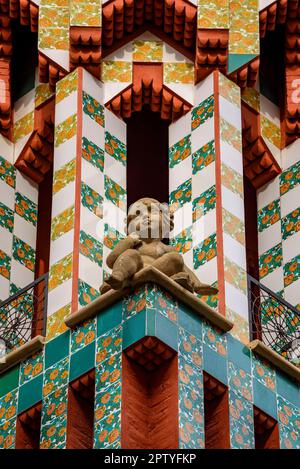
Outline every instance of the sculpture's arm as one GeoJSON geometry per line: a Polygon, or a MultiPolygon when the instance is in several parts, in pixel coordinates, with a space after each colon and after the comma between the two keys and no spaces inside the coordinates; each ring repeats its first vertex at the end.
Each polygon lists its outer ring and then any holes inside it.
{"type": "Polygon", "coordinates": [[[141,243],[141,241],[139,237],[134,233],[133,233],[128,236],[120,241],[112,251],[107,258],[106,262],[108,267],[112,269],[115,262],[118,257],[124,252],[129,249],[133,249],[136,246],[141,243]]]}

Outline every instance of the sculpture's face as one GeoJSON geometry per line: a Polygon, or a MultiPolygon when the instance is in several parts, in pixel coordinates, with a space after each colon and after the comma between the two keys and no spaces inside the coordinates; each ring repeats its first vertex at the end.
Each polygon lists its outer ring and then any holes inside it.
{"type": "Polygon", "coordinates": [[[128,234],[135,232],[143,239],[161,239],[169,234],[170,228],[167,222],[168,207],[158,202],[157,200],[145,198],[137,201],[130,207],[127,220],[128,224],[128,234]]]}

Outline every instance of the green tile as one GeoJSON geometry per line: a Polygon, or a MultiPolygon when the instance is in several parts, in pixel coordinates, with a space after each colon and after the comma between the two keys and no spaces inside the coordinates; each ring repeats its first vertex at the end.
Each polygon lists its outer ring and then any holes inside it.
{"type": "Polygon", "coordinates": [[[146,311],[144,310],[135,315],[131,318],[125,321],[123,325],[123,349],[125,349],[129,346],[142,338],[146,335],[146,311]]]}
{"type": "Polygon", "coordinates": [[[227,385],[227,363],[226,359],[205,344],[203,344],[203,369],[212,376],[223,383],[223,384],[227,385]]]}
{"type": "Polygon", "coordinates": [[[155,336],[156,318],[156,310],[151,308],[147,308],[146,315],[146,330],[145,335],[150,336],[155,336]]]}
{"type": "Polygon", "coordinates": [[[0,376],[0,398],[17,387],[19,382],[19,366],[18,366],[9,370],[5,373],[1,375],[0,376]]]}
{"type": "Polygon", "coordinates": [[[179,304],[179,316],[178,321],[180,326],[195,336],[197,339],[202,340],[202,322],[200,317],[194,312],[190,308],[183,304],[179,304]]]}
{"type": "Polygon", "coordinates": [[[276,373],[277,389],[277,393],[295,405],[299,407],[300,405],[300,388],[298,384],[290,379],[289,377],[282,373],[278,371],[276,373]]]}
{"type": "Polygon", "coordinates": [[[105,310],[98,313],[97,322],[97,337],[107,332],[118,325],[122,322],[122,301],[119,301],[111,306],[105,310]]]}
{"type": "Polygon", "coordinates": [[[69,380],[71,381],[85,373],[95,367],[95,341],[88,345],[78,351],[71,356],[70,371],[69,380]]]}
{"type": "Polygon", "coordinates": [[[234,338],[231,334],[227,334],[228,360],[234,363],[248,373],[251,373],[251,363],[250,350],[242,343],[238,340],[234,338]]]}
{"type": "Polygon", "coordinates": [[[47,343],[45,349],[45,369],[47,369],[54,364],[65,358],[69,353],[70,331],[68,330],[54,339],[47,343]]]}
{"type": "Polygon", "coordinates": [[[254,377],[253,382],[253,404],[257,407],[265,412],[276,420],[277,420],[277,405],[276,394],[268,389],[267,387],[262,384],[256,379],[254,377]]]}
{"type": "Polygon", "coordinates": [[[156,313],[156,332],[155,336],[167,345],[177,351],[178,349],[178,328],[176,324],[175,324],[160,313],[156,313]]]}
{"type": "Polygon", "coordinates": [[[31,380],[19,388],[18,411],[20,413],[29,408],[41,400],[42,400],[43,376],[42,374],[37,377],[31,380]]]}

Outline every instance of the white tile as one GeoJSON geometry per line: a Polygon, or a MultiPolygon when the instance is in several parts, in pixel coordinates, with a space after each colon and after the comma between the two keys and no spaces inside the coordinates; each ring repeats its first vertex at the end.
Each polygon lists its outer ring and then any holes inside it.
{"type": "Polygon", "coordinates": [[[189,103],[192,104],[194,103],[194,85],[192,84],[171,83],[170,83],[165,84],[165,89],[173,91],[176,94],[189,103]]]}
{"type": "Polygon", "coordinates": [[[280,149],[273,144],[266,136],[262,135],[264,140],[264,141],[275,159],[280,167],[281,169],[282,167],[282,162],[281,153],[282,153],[280,149]]]}
{"type": "Polygon", "coordinates": [[[105,130],[106,130],[112,135],[116,137],[122,142],[126,145],[126,124],[112,112],[105,108],[105,130]]]}
{"type": "Polygon", "coordinates": [[[174,228],[172,232],[171,237],[174,237],[185,229],[191,226],[192,224],[192,202],[187,202],[189,203],[185,203],[182,207],[175,211],[174,216],[174,228]]]}
{"type": "Polygon", "coordinates": [[[69,162],[75,158],[76,158],[76,153],[77,137],[75,136],[70,139],[66,141],[54,149],[54,172],[56,171],[69,162]]]}
{"type": "Polygon", "coordinates": [[[35,96],[35,89],[32,89],[27,93],[15,102],[14,109],[14,122],[16,122],[23,117],[29,113],[34,110],[35,96]]]}
{"type": "Polygon", "coordinates": [[[220,140],[220,145],[221,161],[225,164],[233,169],[241,175],[243,175],[243,158],[242,153],[241,153],[232,146],[230,145],[226,142],[222,140],[220,140]]]}
{"type": "Polygon", "coordinates": [[[246,262],[246,254],[245,247],[229,235],[227,233],[223,232],[223,245],[224,255],[226,256],[232,261],[245,270],[247,269],[246,262]]]}
{"type": "Polygon", "coordinates": [[[70,279],[63,283],[54,289],[49,292],[48,297],[48,304],[47,313],[48,317],[55,313],[61,308],[65,306],[71,302],[72,298],[72,279],[70,279]]]}
{"type": "Polygon", "coordinates": [[[101,83],[101,81],[97,79],[84,69],[83,70],[83,90],[101,104],[103,104],[103,83],[101,83]]]}
{"type": "Polygon", "coordinates": [[[260,11],[268,6],[273,3],[274,3],[274,0],[259,0],[259,11],[260,11]]]}
{"type": "Polygon", "coordinates": [[[29,199],[37,204],[38,202],[38,185],[26,176],[21,173],[17,170],[16,177],[16,191],[20,192],[23,195],[29,198],[29,199]]]}
{"type": "Polygon", "coordinates": [[[259,255],[263,254],[264,253],[281,242],[281,223],[280,221],[272,225],[263,231],[258,233],[258,251],[259,255]]]}
{"type": "Polygon", "coordinates": [[[74,204],[75,196],[75,182],[71,182],[66,186],[59,191],[58,193],[54,194],[52,201],[52,219],[61,213],[66,209],[70,207],[74,204]]]}
{"type": "Polygon", "coordinates": [[[109,268],[106,263],[106,260],[111,251],[109,248],[104,245],[103,248],[103,269],[109,273],[111,273],[112,269],[109,268]]]}
{"type": "Polygon", "coordinates": [[[104,82],[103,85],[104,93],[104,97],[103,102],[106,104],[120,93],[127,88],[129,88],[131,84],[131,82],[104,82]]]}
{"type": "Polygon", "coordinates": [[[92,261],[83,255],[79,254],[79,278],[83,280],[83,281],[87,283],[98,291],[102,283],[102,273],[103,269],[96,263],[92,261]]]}
{"type": "Polygon", "coordinates": [[[183,257],[185,264],[186,265],[191,269],[193,270],[193,249],[190,249],[189,251],[183,254],[183,257]]]}
{"type": "Polygon", "coordinates": [[[300,253],[300,232],[298,232],[290,236],[285,240],[282,241],[283,265],[284,264],[285,264],[300,253]]]}
{"type": "Polygon", "coordinates": [[[28,141],[31,131],[26,135],[27,136],[22,137],[15,142],[14,147],[14,154],[13,159],[14,163],[16,162],[21,153],[28,141]]]}
{"type": "Polygon", "coordinates": [[[298,139],[282,150],[282,160],[283,170],[285,170],[299,161],[300,149],[300,139],[298,139]]]}
{"type": "Polygon", "coordinates": [[[208,119],[196,129],[192,132],[192,138],[191,136],[192,146],[192,153],[193,153],[199,149],[207,143],[215,138],[214,127],[214,119],[213,117],[208,119]]]}
{"type": "Polygon", "coordinates": [[[210,74],[207,78],[202,81],[195,86],[195,105],[198,105],[203,101],[214,93],[214,91],[213,74],[210,74]]]}
{"type": "Polygon", "coordinates": [[[298,305],[300,302],[300,279],[299,279],[294,282],[288,286],[284,288],[284,296],[285,300],[294,306],[298,305]]]}
{"type": "Polygon", "coordinates": [[[38,50],[51,60],[55,62],[55,63],[59,65],[67,71],[69,71],[69,50],[48,49],[40,49],[38,50]]]}
{"type": "Polygon", "coordinates": [[[300,184],[298,184],[298,185],[283,195],[281,197],[281,215],[282,219],[284,217],[300,206],[300,184]]]}
{"type": "Polygon", "coordinates": [[[50,267],[61,259],[69,254],[73,251],[74,243],[74,229],[73,229],[58,238],[53,241],[51,241],[50,252],[50,262],[49,260],[50,267]]]}
{"type": "Polygon", "coordinates": [[[14,210],[15,202],[15,191],[12,187],[2,180],[0,178],[0,199],[1,203],[2,203],[12,210],[14,210]]]}
{"type": "Polygon", "coordinates": [[[171,147],[185,137],[191,133],[191,112],[189,112],[183,116],[174,123],[169,126],[169,147],[171,147]]]}
{"type": "Polygon", "coordinates": [[[14,225],[14,235],[21,239],[23,241],[30,245],[35,251],[36,248],[36,244],[37,230],[36,226],[33,225],[20,216],[16,213],[15,212],[14,225]]]}
{"type": "MultiPolygon", "coordinates": [[[[163,45],[163,61],[164,63],[171,62],[192,63],[187,57],[180,53],[175,50],[175,49],[164,42],[163,45]]],[[[156,40],[159,38],[155,38],[156,40]]]]}
{"type": "Polygon", "coordinates": [[[105,174],[106,175],[112,179],[124,188],[126,188],[126,166],[121,163],[107,153],[105,152],[104,166],[104,170],[105,174]]]}
{"type": "Polygon", "coordinates": [[[77,114],[78,110],[77,109],[77,103],[78,91],[76,90],[70,94],[56,105],[55,108],[55,126],[56,126],[63,122],[72,115],[77,114]]]}
{"type": "Polygon", "coordinates": [[[214,283],[218,278],[217,257],[214,258],[203,265],[202,265],[193,271],[202,283],[210,284],[210,285],[214,283]]]}
{"type": "Polygon", "coordinates": [[[84,159],[82,159],[81,164],[82,164],[81,171],[81,180],[85,183],[91,188],[101,195],[104,196],[104,176],[102,172],[97,170],[94,166],[84,159]]]}
{"type": "Polygon", "coordinates": [[[113,52],[109,55],[105,57],[106,62],[107,61],[123,61],[132,62],[132,42],[129,42],[129,43],[113,52]]]}
{"type": "Polygon", "coordinates": [[[226,307],[231,309],[248,321],[249,320],[249,316],[248,299],[246,295],[235,287],[226,281],[225,282],[225,299],[226,307]]]}
{"type": "Polygon", "coordinates": [[[14,163],[14,158],[13,160],[14,154],[14,144],[7,139],[2,135],[0,135],[0,140],[1,156],[5,159],[12,164],[14,163]]]}
{"type": "Polygon", "coordinates": [[[9,298],[10,294],[9,293],[10,287],[9,289],[10,284],[9,280],[0,275],[0,301],[4,301],[9,298]]]}
{"type": "Polygon", "coordinates": [[[11,271],[10,282],[15,284],[16,285],[20,288],[22,288],[26,286],[34,281],[34,272],[33,272],[20,263],[14,259],[12,259],[11,262],[11,271]]]}
{"type": "Polygon", "coordinates": [[[205,167],[200,171],[199,171],[195,174],[192,175],[192,190],[193,198],[197,197],[205,191],[212,187],[215,183],[216,182],[215,177],[215,162],[212,162],[212,163],[205,167]]]}
{"type": "Polygon", "coordinates": [[[228,189],[224,186],[222,184],[221,188],[222,200],[222,205],[224,208],[243,221],[244,219],[244,203],[242,198],[237,194],[228,189]]]}
{"type": "Polygon", "coordinates": [[[259,210],[280,197],[279,175],[275,179],[265,185],[257,191],[257,209],[259,210]]]}
{"type": "Polygon", "coordinates": [[[96,215],[92,212],[82,205],[81,204],[80,221],[80,228],[88,234],[99,240],[101,242],[103,242],[103,220],[96,215]]]}
{"type": "Polygon", "coordinates": [[[280,126],[280,110],[278,106],[277,106],[273,103],[267,98],[261,94],[260,95],[260,106],[261,114],[277,125],[279,128],[280,126]]]}
{"type": "Polygon", "coordinates": [[[181,162],[169,170],[169,191],[171,192],[174,190],[176,190],[178,186],[185,182],[186,180],[190,179],[192,172],[192,160],[191,156],[190,156],[186,158],[181,162]]]}
{"type": "Polygon", "coordinates": [[[193,245],[196,246],[205,239],[212,234],[216,232],[216,209],[212,209],[214,210],[211,210],[203,216],[193,223],[193,245]]]}
{"type": "Polygon", "coordinates": [[[104,128],[97,123],[87,115],[83,112],[82,121],[82,135],[93,142],[94,143],[99,147],[103,149],[104,149],[105,137],[104,132],[104,128]]]}
{"type": "Polygon", "coordinates": [[[222,96],[220,94],[219,99],[220,113],[220,117],[221,117],[232,125],[241,132],[241,110],[234,104],[230,102],[222,96]]]}
{"type": "Polygon", "coordinates": [[[7,230],[4,228],[0,226],[0,249],[6,253],[9,257],[12,257],[12,249],[13,237],[13,233],[11,233],[7,230]]]}
{"type": "Polygon", "coordinates": [[[103,222],[109,224],[109,226],[118,230],[121,234],[125,234],[126,228],[126,213],[123,211],[118,207],[108,200],[104,200],[103,209],[103,222]]]}
{"type": "Polygon", "coordinates": [[[261,284],[265,286],[271,290],[272,291],[276,293],[282,290],[283,290],[284,286],[283,267],[278,267],[278,268],[260,280],[261,284]]]}

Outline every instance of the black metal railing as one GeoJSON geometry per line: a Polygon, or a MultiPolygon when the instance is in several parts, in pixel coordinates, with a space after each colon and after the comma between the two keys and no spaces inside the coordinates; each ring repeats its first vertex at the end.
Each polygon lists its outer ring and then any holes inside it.
{"type": "Polygon", "coordinates": [[[46,329],[47,307],[48,283],[48,272],[4,301],[0,303],[0,340],[5,349],[5,353],[15,349],[24,344],[37,335],[45,336],[46,329]]]}
{"type": "Polygon", "coordinates": [[[275,351],[296,365],[300,366],[300,312],[294,307],[278,295],[273,292],[248,274],[248,292],[249,300],[250,320],[251,338],[261,340],[275,351]]]}

